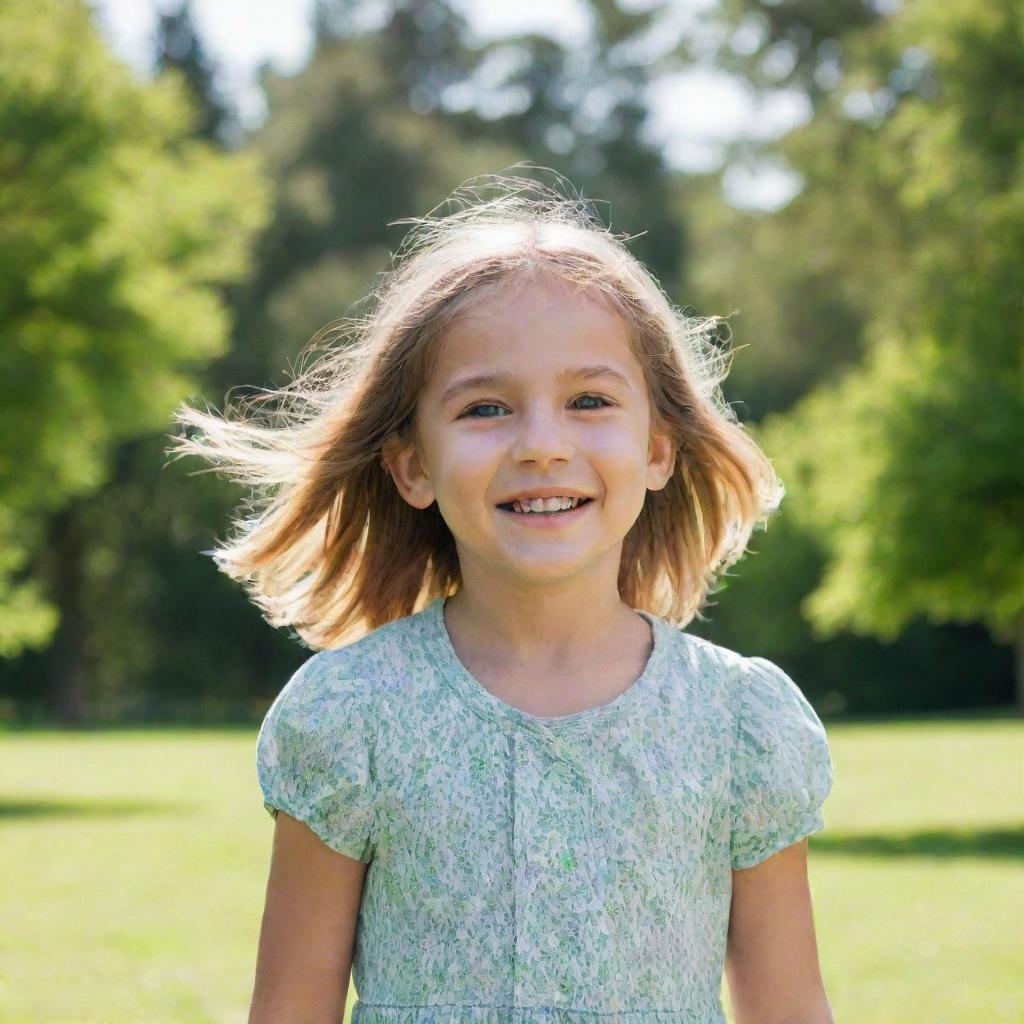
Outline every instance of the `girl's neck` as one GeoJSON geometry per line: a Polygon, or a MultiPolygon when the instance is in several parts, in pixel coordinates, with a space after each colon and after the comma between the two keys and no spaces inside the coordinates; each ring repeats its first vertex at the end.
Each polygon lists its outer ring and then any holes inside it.
{"type": "Polygon", "coordinates": [[[637,648],[650,648],[650,626],[614,593],[609,600],[552,595],[542,598],[509,599],[507,591],[490,599],[485,595],[474,595],[472,602],[464,592],[447,599],[444,610],[445,622],[456,650],[460,647],[479,664],[489,665],[492,671],[512,674],[587,673],[593,675],[609,665],[621,660],[632,662],[637,648]]]}
{"type": "Polygon", "coordinates": [[[486,619],[479,606],[457,605],[458,596],[449,599],[443,611],[447,630],[457,657],[472,677],[495,697],[529,714],[539,716],[565,716],[608,703],[629,689],[641,677],[655,644],[651,625],[620,601],[605,618],[587,608],[567,627],[562,619],[557,620],[563,631],[549,629],[541,616],[525,620],[511,616],[486,619]]]}

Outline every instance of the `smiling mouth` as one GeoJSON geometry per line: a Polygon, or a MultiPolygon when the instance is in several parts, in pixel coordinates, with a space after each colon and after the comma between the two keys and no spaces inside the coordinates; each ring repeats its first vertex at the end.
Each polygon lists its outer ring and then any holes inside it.
{"type": "Polygon", "coordinates": [[[542,518],[549,518],[573,512],[594,500],[590,498],[582,498],[576,506],[561,510],[535,512],[531,511],[525,512],[516,512],[513,502],[498,504],[496,507],[511,514],[525,518],[531,517],[542,518]]]}

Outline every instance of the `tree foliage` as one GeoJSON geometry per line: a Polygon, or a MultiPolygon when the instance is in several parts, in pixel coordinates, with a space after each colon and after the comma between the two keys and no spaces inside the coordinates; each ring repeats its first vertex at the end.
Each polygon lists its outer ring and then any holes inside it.
{"type": "Polygon", "coordinates": [[[157,30],[155,64],[159,77],[170,72],[180,74],[183,78],[195,111],[193,134],[212,142],[225,143],[236,141],[241,133],[237,111],[231,99],[224,94],[217,80],[216,69],[195,29],[193,20],[191,0],[182,0],[176,9],[159,11],[157,30]]]}
{"type": "Polygon", "coordinates": [[[0,437],[0,654],[46,643],[57,624],[51,594],[59,579],[25,576],[45,539],[47,519],[76,497],[95,491],[107,479],[110,448],[119,440],[162,428],[182,395],[195,386],[197,369],[226,347],[229,335],[227,311],[215,287],[247,273],[249,239],[265,214],[266,192],[252,154],[226,156],[189,137],[190,110],[179,82],[139,83],[107,50],[94,30],[88,8],[81,2],[11,0],[0,9],[0,172],[5,184],[0,196],[0,359],[5,390],[5,428],[0,437]]]}
{"type": "Polygon", "coordinates": [[[296,76],[264,75],[270,118],[251,141],[270,166],[278,190],[274,218],[260,241],[256,273],[237,299],[239,344],[218,380],[227,388],[253,376],[260,366],[284,367],[299,344],[365,294],[375,273],[384,270],[403,233],[388,222],[431,209],[458,184],[476,174],[498,171],[521,160],[558,169],[590,196],[615,199],[610,215],[618,229],[647,228],[635,250],[669,278],[679,273],[686,230],[666,202],[670,174],[658,150],[642,139],[644,87],[649,70],[642,60],[626,60],[626,43],[650,26],[650,16],[626,15],[611,3],[594,3],[595,42],[577,52],[546,36],[524,35],[470,45],[465,20],[446,0],[391,0],[382,24],[370,30],[359,27],[356,4],[323,0],[316,7],[314,50],[307,66],[296,76]],[[653,220],[642,215],[645,208],[660,209],[653,220]]]}
{"type": "Polygon", "coordinates": [[[865,359],[764,426],[766,443],[790,488],[792,511],[828,551],[825,576],[804,607],[822,636],[844,628],[892,639],[917,615],[934,622],[980,622],[1005,643],[1018,636],[1024,621],[1024,476],[1024,333],[1022,327],[1024,244],[1024,11],[1013,1],[921,0],[894,15],[884,31],[869,30],[852,46],[849,90],[875,97],[873,109],[857,120],[845,115],[842,95],[833,96],[815,121],[786,138],[782,151],[808,177],[807,195],[784,219],[806,238],[811,224],[834,259],[845,261],[870,306],[865,359]],[[894,80],[905,88],[884,93],[894,80]]]}

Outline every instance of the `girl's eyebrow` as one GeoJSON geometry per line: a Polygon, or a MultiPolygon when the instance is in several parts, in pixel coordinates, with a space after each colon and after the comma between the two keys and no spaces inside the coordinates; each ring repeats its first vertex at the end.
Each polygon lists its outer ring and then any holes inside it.
{"type": "MultiPolygon", "coordinates": [[[[441,398],[441,404],[446,403],[463,392],[479,388],[494,387],[513,383],[517,380],[512,374],[496,372],[479,374],[464,378],[455,382],[446,389],[441,398]]],[[[596,364],[586,366],[565,368],[557,373],[555,379],[557,384],[569,379],[588,379],[603,376],[611,378],[628,389],[633,388],[625,374],[607,365],[596,364]]]]}

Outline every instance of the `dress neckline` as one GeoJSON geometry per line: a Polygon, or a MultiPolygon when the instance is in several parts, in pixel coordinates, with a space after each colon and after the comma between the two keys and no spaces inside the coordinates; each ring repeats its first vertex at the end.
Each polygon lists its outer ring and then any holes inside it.
{"type": "Polygon", "coordinates": [[[445,597],[436,597],[423,609],[428,636],[441,660],[442,675],[458,696],[486,717],[496,721],[552,729],[583,724],[627,711],[654,689],[661,676],[660,667],[669,645],[668,630],[672,628],[662,619],[644,610],[633,609],[651,625],[653,645],[644,668],[638,677],[626,690],[607,702],[564,715],[550,716],[534,715],[510,704],[493,694],[474,677],[457,655],[444,618],[445,597]]]}

